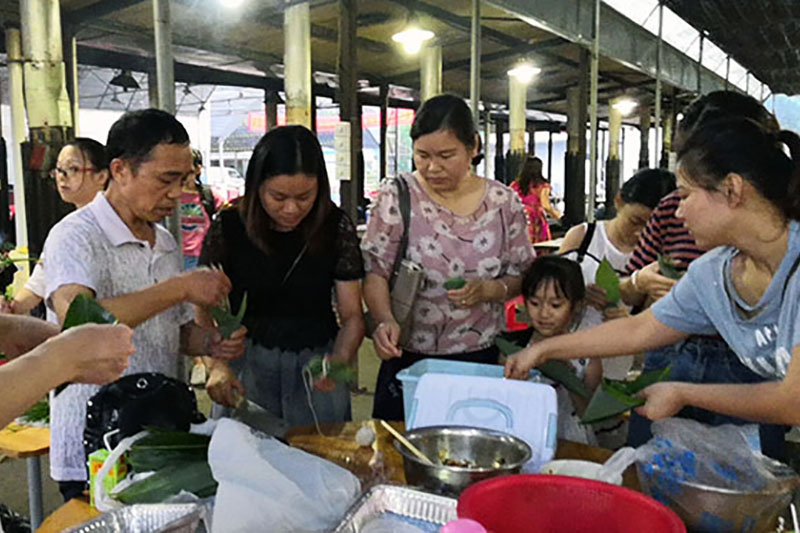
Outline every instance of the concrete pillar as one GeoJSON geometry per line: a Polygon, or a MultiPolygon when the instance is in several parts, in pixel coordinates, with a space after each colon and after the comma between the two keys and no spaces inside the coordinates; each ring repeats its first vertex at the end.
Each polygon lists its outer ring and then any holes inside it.
{"type": "Polygon", "coordinates": [[[347,138],[340,140],[339,146],[344,149],[344,153],[337,154],[337,172],[340,180],[341,206],[357,224],[358,216],[357,209],[363,197],[364,183],[362,144],[362,122],[361,107],[358,100],[358,72],[356,30],[358,9],[356,0],[339,0],[339,36],[337,70],[339,81],[337,96],[340,106],[340,118],[339,133],[347,138]],[[342,172],[339,171],[341,161],[342,172]],[[346,132],[341,128],[347,128],[346,132]]]}
{"type": "MultiPolygon", "coordinates": [[[[26,192],[21,153],[21,145],[26,139],[23,81],[23,61],[21,43],[21,34],[19,29],[8,27],[6,31],[6,45],[9,79],[9,96],[11,116],[11,137],[9,145],[10,161],[13,166],[16,245],[21,246],[28,246],[26,198],[26,192]]],[[[28,265],[24,263],[27,270],[28,265]]]]}
{"type": "Polygon", "coordinates": [[[509,76],[509,127],[510,139],[509,156],[506,162],[506,178],[508,183],[515,179],[521,167],[522,161],[525,155],[525,138],[527,90],[528,85],[518,79],[514,76],[509,76]]]}
{"type": "Polygon", "coordinates": [[[654,113],[655,119],[655,150],[656,156],[658,159],[661,153],[662,137],[662,68],[661,70],[663,51],[663,16],[664,6],[663,2],[659,2],[658,9],[659,16],[658,21],[658,34],[656,64],[656,77],[654,113]]]}
{"type": "MultiPolygon", "coordinates": [[[[174,58],[172,49],[170,0],[153,0],[153,14],[156,68],[157,93],[158,99],[158,108],[172,114],[176,114],[174,67],[174,58]]],[[[179,209],[165,219],[164,224],[175,240],[179,249],[182,248],[182,234],[179,209]]],[[[184,361],[181,359],[179,363],[179,376],[183,376],[182,366],[184,361]]]]}
{"type": "Polygon", "coordinates": [[[29,0],[20,4],[20,11],[22,27],[22,49],[25,60],[23,68],[26,106],[29,128],[56,127],[68,128],[72,126],[70,102],[66,90],[66,76],[63,58],[59,0],[29,0]]]}
{"type": "Polygon", "coordinates": [[[308,1],[285,8],[284,15],[284,83],[286,98],[286,114],[287,124],[298,124],[311,128],[311,55],[310,32],[310,5],[308,1]]]}
{"type": "Polygon", "coordinates": [[[586,124],[587,120],[589,63],[588,51],[582,50],[580,54],[580,65],[578,85],[567,89],[567,131],[568,135],[567,150],[565,157],[565,220],[567,225],[574,225],[584,220],[586,211],[585,192],[586,177],[585,168],[587,143],[586,138],[586,124]]]}
{"type": "Polygon", "coordinates": [[[50,179],[48,173],[55,166],[58,153],[65,142],[72,137],[72,111],[66,89],[66,71],[63,58],[59,0],[31,0],[20,3],[24,90],[30,140],[22,145],[23,173],[26,191],[28,246],[30,254],[39,257],[45,239],[52,226],[66,214],[72,210],[72,206],[64,203],[57,192],[54,180],[50,179]]]}
{"type": "Polygon", "coordinates": [[[273,90],[265,90],[265,121],[266,131],[269,131],[277,127],[278,107],[279,96],[277,91],[273,90]]]}
{"type": "Polygon", "coordinates": [[[677,121],[677,110],[675,98],[673,97],[669,110],[664,119],[663,128],[663,138],[662,151],[660,163],[660,168],[668,169],[674,171],[676,164],[677,155],[673,151],[673,138],[675,129],[675,125],[677,121]]]}
{"type": "Polygon", "coordinates": [[[640,137],[641,139],[639,157],[639,169],[651,167],[650,161],[649,146],[649,135],[651,123],[651,108],[646,105],[640,105],[640,137]]]}
{"type": "Polygon", "coordinates": [[[619,190],[621,170],[620,143],[622,120],[622,112],[614,107],[621,98],[616,98],[609,101],[608,152],[608,157],[606,161],[606,178],[605,187],[606,209],[605,213],[607,218],[612,218],[615,213],[614,204],[613,200],[619,190]]]}
{"type": "Polygon", "coordinates": [[[148,98],[149,106],[153,108],[158,108],[159,106],[158,84],[157,77],[155,72],[147,72],[148,94],[148,98]]]}
{"type": "Polygon", "coordinates": [[[420,101],[423,102],[436,95],[441,94],[442,90],[442,49],[440,45],[436,44],[424,46],[420,54],[420,101]]]}
{"type": "Polygon", "coordinates": [[[600,5],[602,0],[594,0],[593,21],[593,36],[590,61],[590,107],[589,111],[590,127],[590,161],[589,184],[589,195],[587,205],[587,220],[592,223],[594,219],[595,204],[598,174],[598,159],[597,155],[598,141],[598,121],[597,117],[598,99],[599,62],[600,5]]]}
{"type": "Polygon", "coordinates": [[[489,172],[490,168],[489,161],[489,141],[491,134],[491,121],[489,109],[487,108],[484,112],[484,143],[483,147],[484,157],[483,165],[484,163],[483,173],[482,175],[487,178],[489,178],[489,172]]]}
{"type": "Polygon", "coordinates": [[[505,130],[505,124],[499,120],[495,120],[495,180],[499,181],[502,183],[507,183],[505,170],[504,149],[503,135],[505,130]]]}
{"type": "Polygon", "coordinates": [[[471,21],[470,48],[470,104],[475,124],[478,124],[479,114],[481,67],[481,0],[472,0],[471,21]]]}
{"type": "Polygon", "coordinates": [[[172,50],[170,0],[153,0],[153,9],[154,31],[156,63],[156,72],[158,103],[159,108],[175,115],[176,110],[175,103],[174,58],[172,50]]]}
{"type": "Polygon", "coordinates": [[[63,30],[63,50],[64,60],[66,67],[66,89],[71,106],[71,116],[73,127],[73,132],[75,136],[79,136],[79,89],[77,51],[77,41],[75,37],[75,27],[70,25],[64,25],[63,30]]]}
{"type": "Polygon", "coordinates": [[[387,125],[388,103],[389,86],[385,83],[381,83],[379,91],[380,105],[380,114],[379,123],[380,127],[379,150],[379,177],[381,183],[387,177],[387,125]]]}
{"type": "Polygon", "coordinates": [[[536,128],[534,124],[528,124],[526,129],[527,129],[528,138],[527,149],[527,156],[535,156],[536,148],[535,136],[536,132],[536,128]]]}

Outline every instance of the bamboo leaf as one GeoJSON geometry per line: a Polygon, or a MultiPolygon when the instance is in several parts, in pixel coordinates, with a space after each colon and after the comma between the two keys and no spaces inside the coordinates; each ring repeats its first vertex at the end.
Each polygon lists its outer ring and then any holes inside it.
{"type": "Polygon", "coordinates": [[[64,331],[73,327],[89,323],[102,324],[113,324],[117,322],[116,318],[107,310],[103,307],[92,297],[85,293],[81,293],[74,298],[67,311],[62,329],[64,331]]]}
{"type": "Polygon", "coordinates": [[[603,380],[601,386],[597,388],[581,420],[581,424],[592,424],[621,414],[637,406],[644,404],[644,399],[635,397],[627,394],[619,389],[618,385],[610,384],[608,380],[603,380]]]}
{"type": "Polygon", "coordinates": [[[495,337],[495,344],[504,356],[510,356],[523,349],[516,344],[509,341],[501,337],[495,337]]]}
{"type": "Polygon", "coordinates": [[[666,255],[658,254],[658,263],[661,274],[668,278],[676,280],[680,279],[682,277],[683,273],[678,270],[673,259],[666,255]]]}
{"type": "Polygon", "coordinates": [[[243,296],[241,304],[236,316],[222,306],[215,306],[209,309],[209,311],[217,325],[221,334],[224,338],[229,339],[235,331],[240,328],[246,311],[247,303],[247,291],[243,296]]]}
{"type": "Polygon", "coordinates": [[[536,369],[540,371],[545,377],[563,385],[567,390],[584,398],[588,398],[589,394],[582,379],[577,376],[569,363],[557,360],[552,360],[539,365],[536,369]]]}
{"type": "Polygon", "coordinates": [[[619,281],[619,277],[611,265],[607,258],[604,258],[597,270],[595,277],[595,283],[606,291],[606,300],[612,305],[616,305],[620,298],[619,281]]]}
{"type": "Polygon", "coordinates": [[[669,366],[660,370],[654,370],[649,372],[643,373],[635,380],[633,382],[627,383],[626,391],[630,394],[636,394],[642,390],[655,383],[669,380],[671,369],[669,366]]]}
{"type": "Polygon", "coordinates": [[[464,278],[459,276],[460,277],[454,277],[449,279],[445,281],[444,286],[445,290],[457,290],[463,288],[467,283],[464,278]]]}
{"type": "MultiPolygon", "coordinates": [[[[337,383],[348,384],[354,381],[357,377],[355,369],[352,366],[342,362],[334,361],[329,361],[327,377],[337,383]]],[[[311,358],[305,366],[311,374],[314,379],[323,378],[323,357],[318,355],[311,358]]]]}

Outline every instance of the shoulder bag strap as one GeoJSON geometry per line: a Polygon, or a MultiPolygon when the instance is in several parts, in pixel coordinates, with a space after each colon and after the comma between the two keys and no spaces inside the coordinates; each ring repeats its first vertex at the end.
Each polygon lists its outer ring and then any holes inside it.
{"type": "Polygon", "coordinates": [[[581,264],[588,251],[588,248],[591,244],[596,227],[596,222],[588,222],[587,225],[586,232],[582,241],[577,251],[577,256],[576,261],[581,264]]]}
{"type": "Polygon", "coordinates": [[[402,261],[405,257],[408,246],[409,237],[408,237],[410,222],[410,194],[407,182],[402,176],[397,176],[394,181],[398,189],[398,199],[399,209],[403,225],[403,231],[398,249],[393,265],[389,284],[391,289],[394,283],[400,270],[402,261]]]}

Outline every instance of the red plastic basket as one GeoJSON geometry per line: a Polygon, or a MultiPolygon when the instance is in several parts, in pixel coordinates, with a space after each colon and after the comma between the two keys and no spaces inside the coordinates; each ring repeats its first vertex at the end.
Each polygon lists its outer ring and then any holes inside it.
{"type": "Polygon", "coordinates": [[[458,501],[458,517],[477,520],[491,533],[584,533],[588,532],[639,533],[686,533],[686,527],[675,513],[660,503],[642,494],[626,488],[591,480],[562,476],[528,474],[507,476],[487,480],[468,487],[461,495],[458,501]]]}

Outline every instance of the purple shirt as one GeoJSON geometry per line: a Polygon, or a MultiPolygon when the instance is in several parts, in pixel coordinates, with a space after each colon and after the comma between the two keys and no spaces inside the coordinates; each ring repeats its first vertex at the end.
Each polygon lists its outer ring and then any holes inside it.
{"type": "MultiPolygon", "coordinates": [[[[443,282],[452,277],[487,280],[497,279],[507,275],[521,275],[533,260],[535,254],[527,236],[525,212],[517,194],[499,182],[484,179],[485,193],[477,209],[471,215],[461,216],[436,203],[420,185],[413,174],[404,174],[410,192],[411,214],[407,257],[424,268],[425,280],[414,305],[410,339],[404,348],[416,352],[435,355],[456,354],[487,348],[502,329],[504,308],[501,302],[482,303],[471,308],[463,308],[451,303],[447,297],[443,282]]],[[[366,271],[388,279],[403,231],[396,186],[392,180],[386,180],[371,211],[366,233],[362,241],[366,271]]]]}

